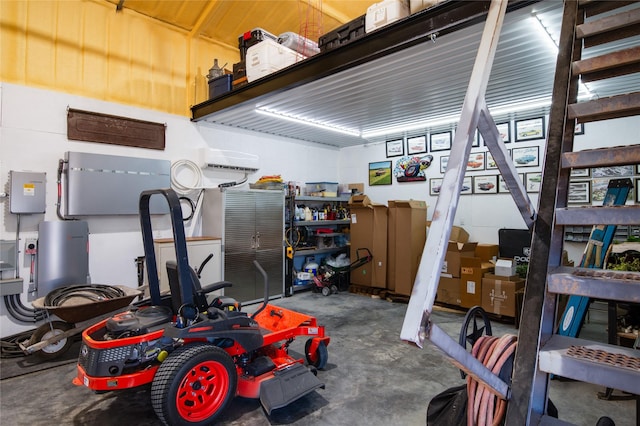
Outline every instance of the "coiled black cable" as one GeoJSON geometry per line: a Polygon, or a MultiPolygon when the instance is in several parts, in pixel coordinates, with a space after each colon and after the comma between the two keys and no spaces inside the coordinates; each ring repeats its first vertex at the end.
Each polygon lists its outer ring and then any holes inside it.
{"type": "Polygon", "coordinates": [[[85,298],[92,301],[99,301],[121,297],[126,295],[124,291],[119,288],[106,285],[93,284],[95,285],[75,285],[63,287],[54,290],[47,294],[44,301],[45,306],[61,306],[64,302],[70,298],[85,298]]]}

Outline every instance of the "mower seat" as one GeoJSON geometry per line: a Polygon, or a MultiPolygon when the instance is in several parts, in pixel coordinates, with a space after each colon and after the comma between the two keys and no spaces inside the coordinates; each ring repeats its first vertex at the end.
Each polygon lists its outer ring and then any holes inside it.
{"type": "MultiPolygon", "coordinates": [[[[218,296],[209,304],[206,295],[212,292],[227,287],[231,287],[232,283],[228,281],[222,281],[210,284],[206,286],[201,286],[200,280],[193,268],[189,267],[190,271],[191,283],[186,285],[191,285],[193,296],[193,304],[197,307],[200,312],[206,311],[211,307],[224,310],[240,310],[240,304],[231,297],[223,296],[218,296]]],[[[176,313],[184,303],[181,296],[181,291],[176,261],[167,261],[166,266],[173,308],[176,313]]]]}

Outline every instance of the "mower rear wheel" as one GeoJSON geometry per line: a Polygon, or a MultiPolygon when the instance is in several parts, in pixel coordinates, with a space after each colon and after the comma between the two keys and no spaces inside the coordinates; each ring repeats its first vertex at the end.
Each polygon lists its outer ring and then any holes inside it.
{"type": "Polygon", "coordinates": [[[237,374],[233,360],[223,349],[204,343],[192,343],[177,349],[160,365],[152,383],[151,392],[151,400],[154,411],[163,423],[173,426],[184,425],[195,426],[212,424],[228,405],[236,394],[237,382],[237,374]]]}
{"type": "MultiPolygon", "coordinates": [[[[50,323],[46,323],[37,328],[32,335],[29,341],[29,346],[52,339],[64,333],[74,327],[70,324],[62,321],[53,321],[50,323]]],[[[46,360],[54,359],[66,352],[69,349],[73,342],[70,337],[65,337],[44,347],[33,354],[37,357],[46,360]]]]}
{"type": "Polygon", "coordinates": [[[305,355],[308,363],[318,369],[323,369],[326,365],[328,361],[328,350],[326,344],[321,340],[318,345],[316,350],[312,353],[310,353],[310,349],[313,339],[308,339],[305,344],[305,355]]]}
{"type": "Polygon", "coordinates": [[[322,294],[325,296],[329,296],[331,293],[331,289],[328,287],[323,287],[322,290],[322,294]]]}

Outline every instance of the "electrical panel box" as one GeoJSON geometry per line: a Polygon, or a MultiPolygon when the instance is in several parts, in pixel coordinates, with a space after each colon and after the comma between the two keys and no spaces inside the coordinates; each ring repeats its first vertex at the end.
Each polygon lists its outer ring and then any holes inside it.
{"type": "Polygon", "coordinates": [[[10,171],[10,179],[11,183],[10,196],[10,212],[14,214],[32,214],[45,213],[46,205],[46,194],[45,189],[46,177],[46,173],[32,172],[10,171]]]}

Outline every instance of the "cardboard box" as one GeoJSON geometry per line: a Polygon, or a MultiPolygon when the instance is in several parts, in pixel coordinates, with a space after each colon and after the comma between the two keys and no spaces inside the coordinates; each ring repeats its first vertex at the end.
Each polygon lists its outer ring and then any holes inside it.
{"type": "Polygon", "coordinates": [[[481,258],[476,257],[461,257],[461,263],[460,286],[460,291],[461,307],[470,308],[477,305],[481,305],[482,301],[482,281],[484,274],[490,271],[490,267],[487,267],[487,263],[483,263],[481,258]]]}
{"type": "Polygon", "coordinates": [[[440,278],[436,296],[436,300],[439,302],[452,305],[460,306],[461,302],[460,297],[460,278],[452,278],[441,276],[440,278]]]}
{"type": "Polygon", "coordinates": [[[414,282],[426,239],[426,232],[425,225],[428,207],[425,201],[415,200],[388,200],[388,253],[387,288],[397,294],[406,295],[411,295],[414,282]]]}
{"type": "Polygon", "coordinates": [[[487,312],[510,317],[516,317],[516,292],[524,288],[525,281],[521,279],[514,280],[504,279],[496,279],[491,275],[486,275],[482,281],[482,308],[487,312]]]}
{"type": "Polygon", "coordinates": [[[449,240],[452,241],[457,242],[464,243],[468,242],[469,238],[469,233],[462,228],[457,226],[452,226],[452,228],[449,240]]]}
{"type": "Polygon", "coordinates": [[[353,194],[363,194],[364,192],[364,184],[362,183],[349,183],[347,187],[349,192],[353,194]]]}
{"type": "Polygon", "coordinates": [[[487,278],[491,279],[507,281],[514,281],[512,282],[518,281],[522,279],[521,277],[517,275],[507,276],[500,276],[493,273],[486,273],[483,278],[487,278]]]}
{"type": "Polygon", "coordinates": [[[353,260],[357,259],[357,248],[368,248],[373,256],[372,261],[350,272],[350,280],[352,284],[381,288],[386,288],[387,268],[387,206],[372,203],[366,195],[351,196],[349,204],[351,216],[350,236],[351,240],[350,257],[353,260]]]}
{"type": "Polygon", "coordinates": [[[493,261],[497,259],[499,254],[499,244],[491,244],[479,243],[476,247],[475,256],[481,258],[484,262],[488,262],[493,261]]]}
{"type": "Polygon", "coordinates": [[[498,259],[495,264],[495,275],[508,277],[516,275],[516,269],[517,265],[515,261],[511,259],[498,259]]]}
{"type": "Polygon", "coordinates": [[[358,194],[360,195],[352,195],[349,200],[348,203],[348,207],[351,208],[365,207],[371,205],[371,201],[368,196],[367,196],[363,194],[358,194]]]}
{"type": "Polygon", "coordinates": [[[474,257],[477,243],[466,243],[450,241],[448,244],[447,251],[445,255],[445,259],[443,264],[442,273],[450,274],[455,278],[460,278],[461,258],[464,257],[474,257]]]}

